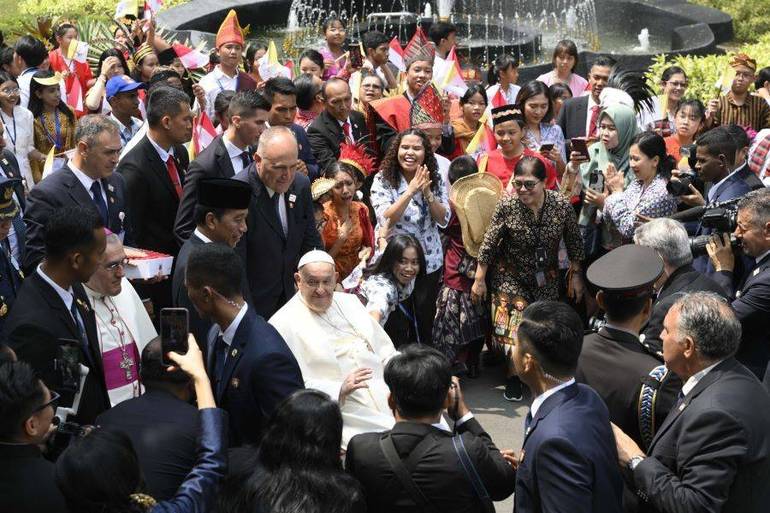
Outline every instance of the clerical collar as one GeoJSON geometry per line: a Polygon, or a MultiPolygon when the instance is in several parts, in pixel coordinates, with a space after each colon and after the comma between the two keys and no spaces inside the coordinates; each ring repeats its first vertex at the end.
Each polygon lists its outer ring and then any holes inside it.
{"type": "Polygon", "coordinates": [[[245,301],[240,310],[236,316],[227,328],[222,332],[220,326],[220,332],[225,343],[229,346],[231,345],[237,330],[248,309],[248,305],[245,301]]]}

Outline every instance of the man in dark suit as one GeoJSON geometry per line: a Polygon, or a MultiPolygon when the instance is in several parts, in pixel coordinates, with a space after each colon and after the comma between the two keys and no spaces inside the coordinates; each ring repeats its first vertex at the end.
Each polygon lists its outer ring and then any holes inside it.
{"type": "Polygon", "coordinates": [[[293,392],[305,387],[297,361],[278,332],[261,317],[244,301],[241,291],[242,265],[238,255],[230,248],[221,244],[204,244],[193,249],[187,263],[186,283],[190,300],[203,317],[214,322],[208,338],[207,366],[217,405],[229,412],[230,446],[237,446],[249,443],[258,443],[267,420],[279,403],[293,392]]]}
{"type": "Polygon", "coordinates": [[[607,83],[613,68],[616,64],[615,60],[607,56],[600,56],[593,62],[588,75],[590,94],[584,96],[582,91],[572,91],[573,97],[564,102],[557,118],[556,122],[561,128],[566,141],[579,137],[587,137],[591,139],[598,139],[596,127],[599,120],[600,107],[600,95],[607,83]]]}
{"type": "Polygon", "coordinates": [[[191,162],[185,179],[184,190],[175,221],[175,234],[180,244],[187,240],[195,229],[194,212],[197,200],[198,181],[203,178],[231,178],[244,169],[254,160],[252,155],[261,134],[264,131],[270,105],[260,94],[254,91],[237,92],[229,103],[228,114],[229,125],[225,133],[217,137],[191,162]]]}
{"type": "Polygon", "coordinates": [[[641,332],[644,336],[643,343],[651,351],[662,358],[662,348],[661,335],[663,320],[671,306],[684,292],[709,291],[726,296],[726,291],[710,277],[694,269],[692,265],[693,258],[686,229],[677,221],[666,218],[658,218],[642,224],[635,229],[634,240],[637,245],[653,248],[663,261],[663,274],[656,284],[658,291],[649,319],[641,332]]]}
{"type": "Polygon", "coordinates": [[[324,99],[324,109],[308,128],[307,132],[313,153],[318,161],[319,168],[322,173],[340,157],[340,145],[345,142],[352,144],[359,143],[366,144],[370,143],[370,135],[363,114],[352,110],[352,96],[348,83],[342,79],[332,78],[322,85],[322,95],[324,99]]]}
{"type": "Polygon", "coordinates": [[[651,312],[653,285],[663,273],[663,262],[653,249],[635,245],[623,245],[599,258],[588,268],[587,278],[598,290],[596,297],[598,305],[605,313],[606,325],[597,332],[585,336],[575,376],[577,382],[586,384],[595,390],[608,406],[610,421],[617,425],[641,446],[646,447],[651,441],[655,428],[667,415],[681,386],[668,380],[663,387],[651,390],[650,397],[640,397],[642,385],[654,369],[660,368],[660,381],[665,374],[660,361],[640,342],[639,331],[651,312]]]}
{"type": "MultiPolygon", "coordinates": [[[[181,145],[190,140],[192,125],[192,116],[187,95],[180,90],[162,85],[150,93],[147,105],[147,116],[148,132],[120,161],[117,171],[125,178],[129,210],[132,214],[128,225],[135,245],[139,248],[176,256],[180,247],[174,235],[174,224],[179,203],[183,191],[182,187],[188,163],[187,150],[181,145]]],[[[139,284],[136,288],[141,298],[151,298],[155,313],[171,304],[171,288],[169,279],[157,282],[139,284]]]]}
{"type": "Polygon", "coordinates": [[[8,344],[16,353],[19,359],[30,363],[49,388],[61,394],[63,406],[71,406],[77,391],[82,393],[75,421],[84,424],[92,424],[97,415],[108,408],[110,404],[104,379],[100,349],[94,314],[82,284],[87,281],[101,264],[106,245],[106,236],[101,216],[91,207],[71,206],[58,209],[53,212],[46,226],[45,241],[45,258],[33,273],[26,278],[5,323],[4,334],[8,344]],[[78,363],[89,369],[83,386],[79,387],[80,380],[78,363]]]}
{"type": "Polygon", "coordinates": [[[252,190],[252,197],[247,221],[248,231],[246,237],[241,239],[239,250],[246,265],[248,282],[254,309],[260,315],[268,319],[295,294],[294,276],[300,257],[311,249],[323,247],[316,227],[308,178],[296,170],[297,154],[297,143],[289,129],[280,126],[270,128],[262,134],[256,156],[256,162],[234,177],[249,184],[252,190]]]}
{"type": "Polygon", "coordinates": [[[0,440],[0,513],[63,513],[67,511],[64,499],[55,483],[55,465],[43,457],[40,448],[48,438],[58,399],[35,374],[34,370],[25,362],[7,361],[0,364],[0,440]]]}
{"type": "Polygon", "coordinates": [[[575,383],[574,375],[581,349],[583,329],[579,316],[565,303],[542,301],[529,305],[523,312],[523,319],[518,329],[518,342],[514,347],[512,358],[517,375],[527,384],[535,397],[525,422],[524,440],[516,474],[515,509],[518,513],[561,511],[605,513],[621,511],[622,482],[607,408],[597,393],[588,386],[575,383]]]}
{"type": "Polygon", "coordinates": [[[283,77],[275,77],[266,81],[263,92],[264,96],[271,105],[268,120],[270,127],[283,126],[289,128],[294,134],[298,148],[298,158],[297,171],[307,176],[311,181],[320,176],[320,170],[312,150],[311,145],[305,130],[294,122],[297,108],[296,101],[296,88],[290,79],[283,77]]]}
{"type": "Polygon", "coordinates": [[[77,146],[73,157],[65,167],[38,183],[30,192],[24,217],[27,226],[26,241],[26,253],[23,266],[27,274],[31,274],[44,255],[45,226],[55,210],[64,206],[79,205],[90,209],[99,214],[105,227],[122,236],[128,245],[131,241],[129,229],[130,223],[126,185],[122,176],[114,172],[122,148],[118,129],[112,121],[102,115],[89,115],[80,119],[76,133],[77,146]]]}
{"type": "Polygon", "coordinates": [[[99,416],[96,423],[101,427],[121,431],[130,438],[137,455],[148,493],[157,500],[167,500],[172,498],[187,475],[196,463],[197,439],[200,435],[200,422],[198,410],[190,404],[192,397],[192,384],[189,376],[179,369],[170,372],[161,364],[161,342],[159,337],[149,342],[142,352],[140,377],[145,390],[142,396],[124,401],[99,416]]]}
{"type": "Polygon", "coordinates": [[[382,433],[366,433],[353,436],[347,446],[346,465],[348,471],[359,480],[364,490],[370,512],[465,511],[485,511],[480,501],[466,472],[476,473],[492,500],[502,500],[514,493],[515,471],[507,459],[513,461],[513,451],[500,452],[464,403],[458,379],[452,377],[450,363],[436,350],[425,346],[413,345],[391,359],[385,368],[384,378],[390,390],[388,402],[397,421],[393,429],[382,433]],[[455,421],[457,436],[439,425],[444,408],[455,421]],[[464,449],[474,469],[465,471],[459,463],[457,450],[464,449]]]}
{"type": "MultiPolygon", "coordinates": [[[[172,284],[172,306],[188,308],[190,332],[203,344],[211,327],[210,321],[202,319],[191,303],[185,285],[185,275],[190,252],[197,246],[212,242],[218,242],[234,248],[247,230],[246,220],[251,197],[251,189],[248,184],[237,180],[225,178],[205,178],[200,180],[197,189],[197,202],[194,213],[196,228],[182,247],[175,262],[172,284]]],[[[244,275],[243,286],[248,290],[244,275]]]]}
{"type": "Polygon", "coordinates": [[[4,128],[0,125],[0,177],[4,177],[10,180],[17,180],[14,184],[14,199],[19,208],[17,214],[13,217],[12,226],[8,238],[11,250],[11,253],[19,265],[23,263],[26,250],[26,226],[23,219],[24,213],[26,209],[26,193],[25,180],[20,171],[18,162],[13,152],[7,149],[3,136],[4,128]]]}
{"type": "Polygon", "coordinates": [[[770,430],[770,396],[756,378],[733,357],[740,339],[741,325],[731,308],[718,295],[708,292],[687,293],[671,307],[664,321],[663,352],[667,367],[684,381],[680,400],[660,427],[646,454],[625,433],[614,427],[620,465],[626,469],[628,481],[636,490],[641,501],[640,510],[661,513],[687,511],[734,513],[758,513],[766,511],[770,500],[770,488],[764,485],[770,481],[770,445],[767,441],[767,434],[770,430]]]}
{"type": "Polygon", "coordinates": [[[713,277],[729,294],[732,301],[732,306],[742,326],[742,333],[740,346],[735,357],[762,380],[770,358],[770,190],[764,189],[748,193],[738,204],[737,225],[734,234],[741,242],[743,252],[750,258],[752,264],[741,283],[736,288],[733,273],[735,259],[726,233],[722,239],[714,235],[707,248],[716,272],[713,277]]]}

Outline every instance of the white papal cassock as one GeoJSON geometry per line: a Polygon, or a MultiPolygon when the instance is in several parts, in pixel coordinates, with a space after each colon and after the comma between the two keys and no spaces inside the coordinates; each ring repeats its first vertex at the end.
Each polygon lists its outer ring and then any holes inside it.
{"type": "Polygon", "coordinates": [[[335,291],[331,307],[321,315],[307,308],[299,292],[268,321],[283,337],[298,362],[302,372],[306,388],[314,388],[325,392],[337,401],[344,378],[352,371],[363,366],[373,369],[373,376],[368,382],[368,388],[359,389],[350,394],[341,406],[343,421],[343,448],[351,438],[358,433],[384,431],[392,428],[395,421],[387,403],[389,391],[383,379],[383,369],[388,360],[397,353],[387,334],[367,312],[356,296],[335,291]]]}

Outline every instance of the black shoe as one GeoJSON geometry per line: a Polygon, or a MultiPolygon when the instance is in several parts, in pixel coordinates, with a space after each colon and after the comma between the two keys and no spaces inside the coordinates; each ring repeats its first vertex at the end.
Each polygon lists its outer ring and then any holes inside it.
{"type": "Polygon", "coordinates": [[[523,400],[523,391],[522,384],[520,380],[517,376],[511,376],[506,382],[506,386],[505,391],[503,395],[504,399],[511,402],[519,402],[523,400]]]}
{"type": "Polygon", "coordinates": [[[479,377],[480,373],[479,365],[477,362],[476,364],[472,364],[468,365],[468,369],[467,376],[470,379],[476,379],[479,377]]]}

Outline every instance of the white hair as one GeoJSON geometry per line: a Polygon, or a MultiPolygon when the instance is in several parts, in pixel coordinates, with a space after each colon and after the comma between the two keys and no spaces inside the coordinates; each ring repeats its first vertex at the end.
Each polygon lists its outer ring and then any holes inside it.
{"type": "Polygon", "coordinates": [[[284,137],[290,136],[296,147],[297,144],[296,137],[290,129],[284,126],[272,126],[266,129],[260,136],[256,153],[262,158],[267,147],[275,143],[275,140],[284,137]]]}

